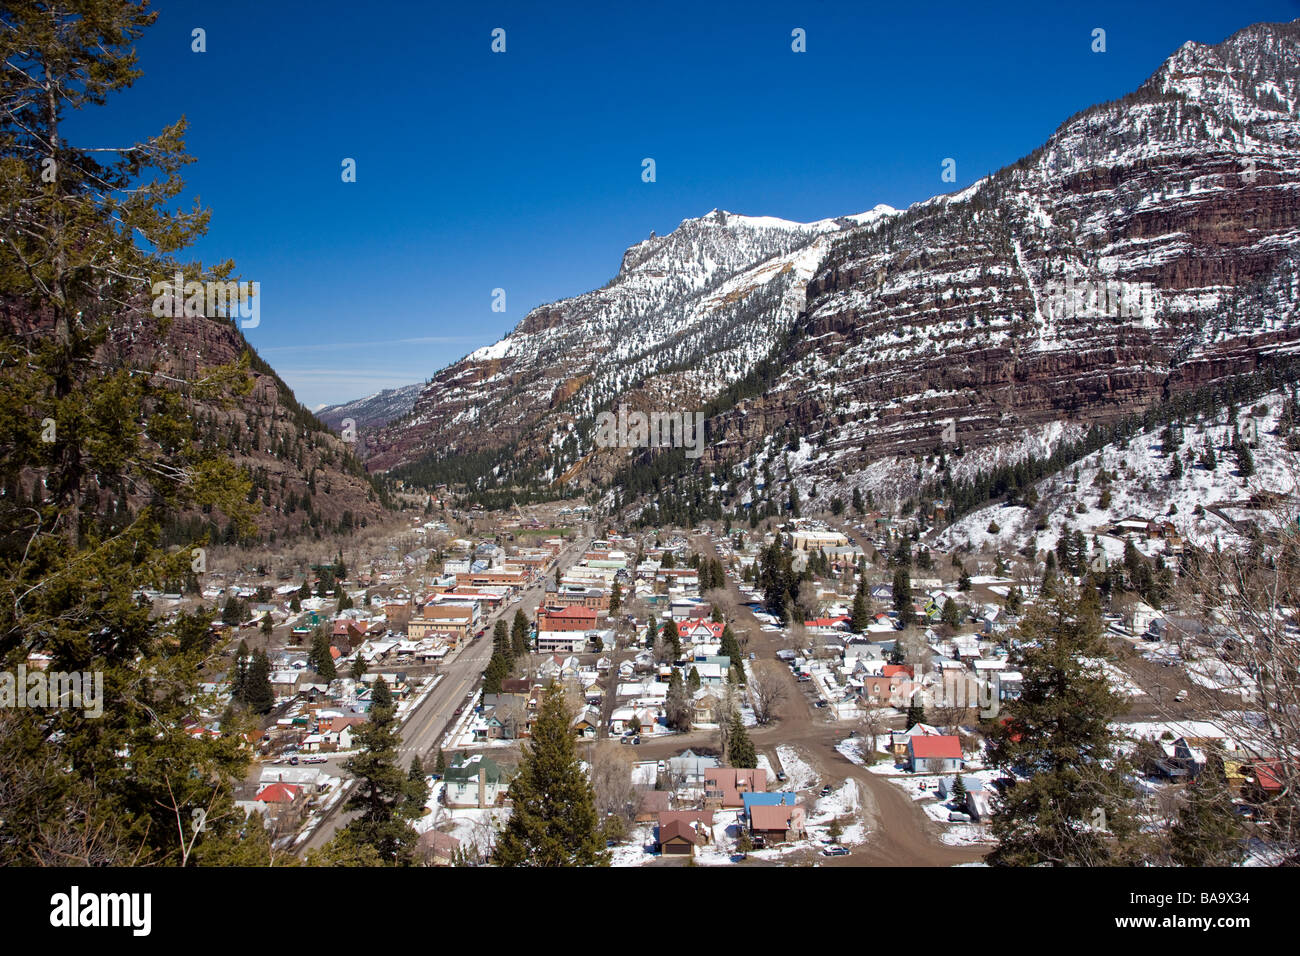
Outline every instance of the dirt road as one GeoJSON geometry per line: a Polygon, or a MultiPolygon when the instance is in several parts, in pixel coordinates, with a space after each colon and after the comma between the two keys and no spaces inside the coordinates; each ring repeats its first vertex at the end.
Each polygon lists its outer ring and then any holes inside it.
{"type": "MultiPolygon", "coordinates": [[[[951,846],[940,842],[938,828],[901,788],[849,760],[834,747],[854,728],[850,722],[831,722],[809,702],[788,666],[778,667],[788,681],[788,692],[775,708],[776,718],[769,726],[756,728],[750,733],[756,747],[767,753],[774,767],[781,766],[774,749],[781,743],[795,748],[822,780],[834,787],[851,778],[857,782],[862,801],[863,818],[870,831],[869,840],[846,857],[830,858],[818,857],[818,862],[840,866],[948,866],[982,859],[988,848],[951,846]]],[[[777,650],[795,646],[778,632],[764,632],[734,584],[728,581],[728,590],[738,603],[731,625],[747,654],[753,652],[759,661],[774,661],[777,650]]],[[[663,744],[645,745],[637,749],[649,755],[661,746],[676,752],[690,745],[679,735],[663,744]]],[[[710,557],[717,556],[711,540],[706,535],[692,538],[694,549],[710,557]]],[[[704,738],[696,742],[717,746],[717,734],[690,736],[704,738]]]]}

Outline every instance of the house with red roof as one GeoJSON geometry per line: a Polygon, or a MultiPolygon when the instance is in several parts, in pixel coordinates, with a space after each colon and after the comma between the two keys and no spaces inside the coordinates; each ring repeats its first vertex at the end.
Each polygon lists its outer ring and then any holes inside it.
{"type": "Polygon", "coordinates": [[[704,643],[716,643],[721,641],[725,624],[702,618],[689,621],[678,626],[679,635],[681,639],[695,644],[704,643]]]}
{"type": "Polygon", "coordinates": [[[806,820],[804,807],[800,805],[776,804],[774,805],[751,805],[748,810],[749,826],[753,836],[760,839],[767,846],[777,843],[791,842],[806,836],[806,820]]]}
{"type": "Polygon", "coordinates": [[[956,735],[918,735],[910,736],[907,747],[908,766],[912,773],[953,773],[961,770],[965,766],[960,740],[956,735]]]}
{"type": "Polygon", "coordinates": [[[267,785],[260,789],[255,800],[269,804],[290,804],[298,800],[301,796],[302,788],[297,785],[280,783],[276,782],[267,785]]]}
{"type": "Polygon", "coordinates": [[[704,771],[704,802],[706,807],[714,807],[726,809],[741,808],[744,804],[742,794],[752,792],[765,792],[767,787],[766,769],[730,768],[719,767],[704,771]]]}
{"type": "Polygon", "coordinates": [[[597,613],[595,609],[579,605],[571,605],[563,608],[544,608],[538,613],[537,628],[539,632],[585,632],[596,628],[597,620],[597,613]]]}

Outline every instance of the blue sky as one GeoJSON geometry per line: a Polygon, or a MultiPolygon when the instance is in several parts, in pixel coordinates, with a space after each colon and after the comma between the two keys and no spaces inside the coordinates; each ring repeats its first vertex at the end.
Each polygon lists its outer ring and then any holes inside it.
{"type": "Polygon", "coordinates": [[[184,114],[189,119],[190,193],[213,211],[211,228],[194,252],[206,261],[234,258],[242,278],[262,283],[261,325],[244,333],[310,408],[423,379],[481,345],[497,341],[535,306],[599,287],[615,274],[625,247],[715,208],[806,221],[863,211],[882,201],[898,207],[963,186],[1034,149],[1071,113],[1135,89],[1186,39],[1214,44],[1249,23],[1300,18],[1298,0],[987,5],[832,3],[465,4],[464,11],[434,2],[158,0],[159,20],[137,46],[144,75],[133,89],[77,121],[86,138],[137,141],[184,114]],[[939,179],[945,157],[957,159],[956,187],[939,179]],[[191,30],[205,29],[207,53],[191,52],[191,30]],[[343,158],[357,160],[357,182],[341,181],[343,158]],[[506,53],[491,52],[491,31],[506,29],[506,53]],[[644,157],[656,159],[657,182],[640,180],[644,157]],[[794,28],[806,30],[807,53],[790,50],[794,28]],[[1090,51],[1096,27],[1106,29],[1106,53],[1090,51]],[[506,289],[506,312],[491,311],[494,288],[506,289]]]}

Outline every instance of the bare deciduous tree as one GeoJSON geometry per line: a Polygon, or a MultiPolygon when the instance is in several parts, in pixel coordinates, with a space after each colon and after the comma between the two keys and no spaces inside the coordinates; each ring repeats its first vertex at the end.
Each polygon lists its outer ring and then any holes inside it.
{"type": "Polygon", "coordinates": [[[787,698],[789,693],[789,671],[769,661],[756,661],[751,665],[747,683],[749,697],[756,721],[761,725],[767,725],[774,715],[775,707],[787,698]]]}

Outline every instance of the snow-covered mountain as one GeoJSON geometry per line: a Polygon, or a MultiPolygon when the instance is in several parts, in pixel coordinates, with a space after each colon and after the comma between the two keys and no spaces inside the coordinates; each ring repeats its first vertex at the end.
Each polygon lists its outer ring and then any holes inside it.
{"type": "Polygon", "coordinates": [[[425,386],[422,382],[380,391],[364,398],[321,408],[314,412],[318,418],[332,428],[341,429],[344,419],[351,419],[359,431],[380,427],[409,414],[425,386]]]}
{"type": "MultiPolygon", "coordinates": [[[[770,217],[746,217],[716,209],[702,218],[686,220],[668,236],[651,236],[626,250],[618,275],[601,289],[532,310],[510,335],[438,373],[417,400],[410,416],[373,436],[370,467],[387,468],[435,448],[475,450],[518,442],[529,447],[528,461],[561,449],[578,426],[615,400],[637,405],[695,407],[749,373],[784,337],[805,305],[805,287],[830,249],[831,236],[885,220],[897,211],[881,206],[856,218],[802,224],[770,217]]],[[[562,469],[577,457],[559,457],[552,468],[562,469]]]]}
{"type": "Polygon", "coordinates": [[[1300,349],[1300,21],[1248,27],[1218,45],[1184,44],[1135,93],[1074,115],[1037,151],[961,191],[913,205],[808,224],[714,212],[629,248],[618,276],[602,289],[532,311],[509,336],[438,373],[406,417],[376,434],[369,466],[384,469],[430,456],[477,454],[501,476],[600,480],[636,452],[594,448],[592,417],[619,402],[642,409],[698,409],[714,398],[703,468],[725,461],[756,463],[777,433],[787,435],[793,482],[802,489],[872,487],[908,494],[924,474],[916,459],[939,446],[948,419],[964,449],[1027,449],[1229,376],[1261,369],[1300,349]]]}

